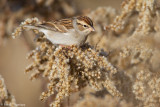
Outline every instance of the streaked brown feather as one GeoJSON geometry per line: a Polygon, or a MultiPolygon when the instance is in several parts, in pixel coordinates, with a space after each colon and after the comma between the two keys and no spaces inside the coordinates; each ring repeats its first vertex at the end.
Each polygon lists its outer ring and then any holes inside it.
{"type": "MultiPolygon", "coordinates": [[[[70,18],[66,19],[62,19],[57,21],[51,22],[45,22],[39,25],[36,26],[44,29],[46,29],[51,30],[57,32],[65,33],[68,32],[68,29],[73,29],[73,24],[72,23],[73,19],[70,18]]],[[[85,22],[92,27],[93,27],[93,23],[91,19],[89,17],[85,16],[81,16],[77,17],[77,19],[85,22]]]]}
{"type": "Polygon", "coordinates": [[[72,19],[63,19],[61,20],[54,22],[56,23],[64,26],[68,29],[73,29],[72,19]]]}
{"type": "Polygon", "coordinates": [[[52,22],[45,22],[39,25],[36,26],[39,27],[46,29],[52,30],[52,31],[65,33],[69,30],[67,29],[73,29],[72,20],[70,19],[64,19],[60,20],[52,22]]]}
{"type": "Polygon", "coordinates": [[[93,27],[93,23],[91,19],[89,17],[85,16],[79,16],[77,19],[81,20],[85,22],[92,27],[93,27]]]}

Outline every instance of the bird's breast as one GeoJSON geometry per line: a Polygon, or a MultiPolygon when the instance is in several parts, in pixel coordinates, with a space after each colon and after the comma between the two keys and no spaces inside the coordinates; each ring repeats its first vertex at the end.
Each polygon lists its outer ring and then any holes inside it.
{"type": "Polygon", "coordinates": [[[54,32],[54,31],[47,30],[45,31],[41,31],[47,36],[45,37],[53,43],[53,44],[57,44],[70,45],[78,45],[82,44],[83,41],[84,43],[84,38],[85,40],[84,36],[81,35],[73,30],[72,31],[68,31],[67,33],[54,32]]]}

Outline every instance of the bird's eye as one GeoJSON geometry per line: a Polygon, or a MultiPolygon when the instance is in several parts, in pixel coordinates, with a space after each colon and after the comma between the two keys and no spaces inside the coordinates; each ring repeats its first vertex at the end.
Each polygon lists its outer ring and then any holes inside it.
{"type": "Polygon", "coordinates": [[[87,27],[85,24],[84,27],[87,27]]]}

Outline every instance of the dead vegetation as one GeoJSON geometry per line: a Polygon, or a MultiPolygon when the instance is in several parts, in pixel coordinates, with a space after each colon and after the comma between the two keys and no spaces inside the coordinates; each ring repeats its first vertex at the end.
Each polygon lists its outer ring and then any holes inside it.
{"type": "MultiPolygon", "coordinates": [[[[70,106],[79,107],[84,105],[88,107],[96,107],[99,102],[101,107],[110,106],[114,107],[118,106],[127,107],[156,107],[160,106],[160,83],[159,79],[160,75],[159,71],[160,67],[160,60],[159,62],[160,54],[160,36],[160,15],[159,0],[125,0],[122,4],[122,11],[120,12],[111,7],[99,7],[86,14],[93,20],[96,32],[88,38],[88,42],[90,45],[86,44],[80,48],[73,46],[69,49],[59,46],[52,45],[43,35],[36,31],[34,32],[41,36],[36,41],[34,47],[38,47],[28,55],[28,58],[32,58],[32,63],[26,68],[26,72],[32,72],[31,80],[39,78],[47,78],[46,86],[47,84],[47,89],[43,91],[40,99],[49,101],[50,106],[67,106],[66,100],[69,95],[71,100],[74,97],[75,93],[80,93],[79,96],[81,98],[76,98],[76,101],[68,101],[71,102],[70,106]],[[82,90],[86,87],[86,91],[82,90]],[[88,91],[92,89],[92,92],[88,91]],[[81,97],[80,96],[83,93],[81,97]]],[[[34,18],[33,19],[29,18],[17,28],[13,34],[14,36],[18,36],[23,30],[23,25],[28,24],[40,23],[42,19],[48,20],[52,15],[48,14],[47,17],[40,16],[38,19],[34,18]]],[[[66,10],[66,13],[53,12],[58,18],[62,17],[72,16],[76,13],[70,8],[68,8],[65,3],[58,4],[63,8],[65,7],[72,10],[66,10]],[[72,14],[67,14],[67,12],[72,12],[72,14]],[[56,14],[62,14],[60,17],[56,14]]],[[[42,0],[37,0],[36,5],[44,7],[51,7],[48,2],[57,3],[56,0],[48,0],[45,2],[42,0]]],[[[27,16],[23,16],[18,19],[24,20],[27,16]]],[[[35,16],[35,14],[29,12],[29,15],[35,16]]],[[[7,26],[3,22],[2,26],[7,26]]],[[[13,31],[7,27],[8,31],[13,31]]],[[[4,35],[6,31],[0,33],[4,35]]],[[[12,29],[17,26],[13,25],[12,29]]],[[[31,35],[35,36],[32,32],[31,35]]]]}

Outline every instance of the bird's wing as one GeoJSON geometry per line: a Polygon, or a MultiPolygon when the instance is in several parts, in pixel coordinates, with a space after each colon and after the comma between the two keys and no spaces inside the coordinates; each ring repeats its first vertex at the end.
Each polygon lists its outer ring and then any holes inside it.
{"type": "Polygon", "coordinates": [[[52,22],[45,22],[41,24],[36,26],[37,27],[39,27],[44,29],[53,30],[51,31],[66,33],[68,30],[73,28],[72,21],[67,19],[63,19],[58,21],[52,22]]]}

